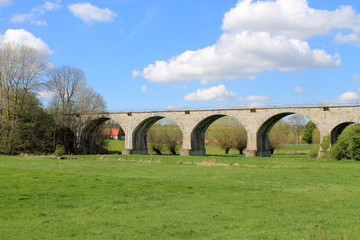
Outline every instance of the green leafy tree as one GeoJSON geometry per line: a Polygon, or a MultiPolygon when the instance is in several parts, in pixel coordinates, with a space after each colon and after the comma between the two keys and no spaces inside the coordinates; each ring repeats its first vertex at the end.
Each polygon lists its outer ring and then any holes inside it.
{"type": "Polygon", "coordinates": [[[353,125],[346,127],[339,137],[335,145],[331,148],[330,152],[330,156],[331,156],[336,159],[340,160],[345,158],[348,159],[353,159],[357,161],[360,161],[360,124],[355,124],[357,125],[353,125]]]}
{"type": "Polygon", "coordinates": [[[313,143],[313,133],[316,128],[317,128],[315,124],[311,121],[308,121],[305,127],[304,133],[303,140],[307,142],[306,143],[310,144],[313,143]]]}
{"type": "Polygon", "coordinates": [[[22,126],[20,120],[23,115],[24,109],[27,102],[28,96],[32,94],[37,90],[41,83],[42,76],[48,65],[48,60],[46,56],[38,52],[33,48],[12,43],[5,43],[0,48],[0,110],[1,118],[0,127],[1,147],[3,152],[7,154],[15,154],[17,150],[19,141],[20,134],[19,130],[22,126]]]}

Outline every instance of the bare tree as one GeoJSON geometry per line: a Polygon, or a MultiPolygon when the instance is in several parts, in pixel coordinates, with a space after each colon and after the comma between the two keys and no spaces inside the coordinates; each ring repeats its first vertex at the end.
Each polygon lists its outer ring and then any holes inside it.
{"type": "MultiPolygon", "coordinates": [[[[83,123],[76,122],[72,120],[71,116],[61,115],[62,114],[67,114],[95,112],[102,112],[106,111],[106,104],[101,95],[95,92],[92,88],[87,85],[87,80],[83,71],[68,65],[64,65],[64,66],[52,68],[47,75],[48,79],[47,86],[50,91],[54,92],[54,96],[49,105],[50,112],[61,114],[57,116],[58,128],[62,125],[74,131],[75,136],[80,134],[80,130],[82,127],[83,123]]],[[[62,142],[70,141],[69,137],[74,137],[65,134],[63,137],[62,142]]],[[[58,141],[56,136],[54,134],[54,149],[58,141]]],[[[79,143],[74,140],[74,149],[79,147],[79,143]]],[[[98,136],[95,129],[94,136],[98,136]]],[[[105,141],[95,141],[98,143],[105,141]]]]}
{"type": "Polygon", "coordinates": [[[232,146],[233,148],[238,150],[239,152],[239,154],[243,154],[243,150],[247,147],[247,133],[245,129],[242,125],[238,125],[238,126],[233,127],[233,132],[231,137],[232,139],[232,146]]]}
{"type": "Polygon", "coordinates": [[[293,132],[295,136],[295,140],[296,144],[299,144],[300,142],[300,134],[304,128],[306,124],[306,120],[305,120],[304,116],[296,114],[291,116],[287,119],[287,123],[288,123],[290,127],[292,132],[293,132]]]}
{"type": "Polygon", "coordinates": [[[286,143],[288,139],[288,136],[290,129],[289,125],[283,120],[281,120],[275,124],[271,130],[269,134],[270,148],[272,155],[274,151],[276,149],[282,144],[286,143]]]}
{"type": "Polygon", "coordinates": [[[55,93],[55,96],[52,101],[51,106],[55,112],[64,113],[68,114],[74,112],[74,107],[76,96],[80,90],[82,84],[86,79],[84,73],[79,69],[72,67],[68,65],[64,65],[64,66],[52,68],[48,73],[48,80],[47,84],[49,89],[55,93]]]}
{"type": "Polygon", "coordinates": [[[228,126],[223,126],[221,130],[216,132],[214,136],[216,140],[216,145],[221,148],[225,150],[225,154],[228,154],[229,152],[229,151],[233,145],[233,141],[232,137],[233,133],[233,128],[228,126]]]}
{"type": "Polygon", "coordinates": [[[1,119],[0,128],[2,144],[3,146],[5,140],[7,147],[4,153],[12,153],[13,151],[14,133],[16,129],[20,114],[22,112],[27,95],[35,91],[40,84],[41,77],[48,65],[48,60],[46,56],[27,46],[22,45],[18,45],[14,43],[7,43],[0,46],[0,107],[1,119]]]}
{"type": "Polygon", "coordinates": [[[149,130],[147,133],[147,141],[149,144],[151,148],[156,154],[161,155],[162,153],[163,146],[164,142],[164,133],[161,128],[160,125],[156,124],[154,124],[149,130]]]}
{"type": "Polygon", "coordinates": [[[163,126],[165,131],[165,143],[167,147],[171,154],[172,154],[174,155],[178,153],[176,152],[179,148],[180,144],[181,146],[182,133],[179,127],[175,124],[168,124],[163,126]]]}

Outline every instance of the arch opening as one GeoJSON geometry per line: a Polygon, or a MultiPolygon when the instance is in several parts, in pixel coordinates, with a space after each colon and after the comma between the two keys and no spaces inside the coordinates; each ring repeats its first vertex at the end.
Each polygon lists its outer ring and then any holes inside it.
{"type": "MultiPolygon", "coordinates": [[[[294,148],[300,150],[287,150],[290,152],[296,152],[303,153],[310,151],[314,148],[313,144],[319,144],[320,140],[319,131],[315,124],[309,120],[309,119],[302,115],[291,112],[285,112],[273,116],[266,120],[257,131],[257,156],[268,157],[274,154],[275,149],[278,149],[285,144],[288,145],[309,145],[301,147],[299,146],[294,148]]],[[[290,146],[287,148],[293,148],[290,146]]]]}
{"type": "Polygon", "coordinates": [[[177,123],[165,117],[161,116],[156,116],[145,119],[134,130],[132,139],[133,143],[133,149],[132,153],[137,154],[177,154],[181,148],[183,135],[181,130],[177,124],[177,123]]]}
{"type": "Polygon", "coordinates": [[[220,114],[218,115],[213,115],[206,118],[199,122],[193,130],[191,134],[191,139],[192,155],[206,155],[206,147],[209,151],[208,153],[212,155],[221,154],[223,153],[228,154],[232,148],[233,149],[241,154],[246,147],[247,141],[247,134],[245,129],[238,120],[229,116],[220,114]]]}
{"type": "Polygon", "coordinates": [[[113,153],[120,154],[122,150],[124,143],[119,140],[124,140],[125,136],[125,133],[119,124],[114,121],[110,118],[106,117],[102,117],[88,122],[84,128],[82,132],[80,141],[81,143],[81,149],[84,155],[85,154],[113,153]]]}
{"type": "Polygon", "coordinates": [[[333,145],[337,142],[338,138],[346,127],[350,125],[355,124],[354,122],[345,122],[343,123],[342,123],[338,125],[334,128],[332,130],[330,136],[331,134],[331,145],[333,145]]]}

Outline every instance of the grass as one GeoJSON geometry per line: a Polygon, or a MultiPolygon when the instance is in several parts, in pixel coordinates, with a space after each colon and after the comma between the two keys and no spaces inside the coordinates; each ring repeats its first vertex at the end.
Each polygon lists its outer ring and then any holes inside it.
{"type": "MultiPolygon", "coordinates": [[[[306,154],[310,152],[314,147],[313,145],[306,144],[302,144],[300,145],[281,145],[279,149],[277,149],[275,153],[278,154],[306,154]]],[[[110,153],[119,153],[119,155],[124,147],[124,141],[118,140],[106,140],[107,145],[106,149],[107,148],[110,153]]],[[[206,151],[207,155],[222,155],[224,154],[224,150],[216,146],[212,145],[206,145],[206,151]]],[[[232,155],[238,155],[238,150],[234,149],[230,149],[229,154],[232,155]]],[[[150,148],[152,147],[148,146],[148,150],[149,154],[153,155],[157,154],[150,148]]],[[[167,150],[165,144],[162,152],[165,154],[169,154],[171,153],[167,150]]],[[[176,151],[179,152],[179,150],[176,151]]]]}
{"type": "Polygon", "coordinates": [[[280,146],[279,150],[290,151],[302,151],[306,150],[311,151],[314,147],[314,145],[308,144],[302,144],[298,145],[292,144],[285,144],[280,146]]]}
{"type": "Polygon", "coordinates": [[[352,161],[327,161],[308,158],[302,155],[279,155],[268,158],[247,158],[229,154],[229,156],[222,155],[201,157],[140,155],[126,156],[79,156],[75,159],[60,160],[48,157],[32,157],[0,156],[0,230],[2,239],[346,239],[360,239],[359,204],[360,163],[352,161]],[[218,166],[197,166],[201,163],[218,163],[218,166]],[[231,164],[233,167],[220,167],[221,163],[231,164]]]}

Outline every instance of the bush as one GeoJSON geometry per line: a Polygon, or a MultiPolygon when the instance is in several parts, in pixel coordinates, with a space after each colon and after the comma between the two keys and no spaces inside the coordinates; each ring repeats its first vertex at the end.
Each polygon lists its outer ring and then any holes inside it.
{"type": "Polygon", "coordinates": [[[66,152],[65,147],[61,145],[57,145],[56,148],[55,152],[54,153],[57,157],[61,157],[61,156],[66,154],[66,152]]]}
{"type": "Polygon", "coordinates": [[[309,156],[309,158],[317,158],[318,157],[319,145],[314,145],[314,148],[310,151],[309,156]]]}
{"type": "Polygon", "coordinates": [[[360,161],[360,125],[356,124],[357,125],[353,125],[346,127],[339,137],[338,140],[335,145],[331,148],[330,152],[330,156],[336,159],[340,160],[345,158],[348,159],[353,159],[357,161],[360,161]]]}

